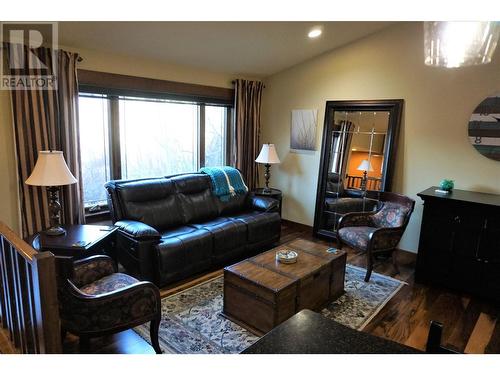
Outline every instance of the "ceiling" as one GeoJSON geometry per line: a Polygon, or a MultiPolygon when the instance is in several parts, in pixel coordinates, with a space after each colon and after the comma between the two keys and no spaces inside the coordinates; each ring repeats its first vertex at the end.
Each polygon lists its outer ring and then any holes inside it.
{"type": "Polygon", "coordinates": [[[391,22],[209,22],[59,22],[59,43],[68,47],[97,50],[161,61],[188,66],[197,67],[212,71],[260,77],[271,75],[323,53],[371,34],[389,26],[391,22]],[[322,26],[323,34],[315,39],[308,38],[307,34],[313,26],[322,26]]]}

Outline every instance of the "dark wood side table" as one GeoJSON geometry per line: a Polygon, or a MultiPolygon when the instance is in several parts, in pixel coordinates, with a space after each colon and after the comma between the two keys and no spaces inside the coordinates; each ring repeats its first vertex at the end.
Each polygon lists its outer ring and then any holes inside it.
{"type": "Polygon", "coordinates": [[[113,245],[115,234],[117,228],[113,226],[85,225],[71,225],[67,226],[63,226],[67,233],[60,236],[51,236],[47,235],[42,232],[31,237],[29,241],[34,249],[38,251],[51,251],[57,257],[70,257],[74,259],[79,259],[98,254],[105,254],[112,255],[113,245]]]}
{"type": "Polygon", "coordinates": [[[282,211],[282,201],[283,195],[281,190],[272,188],[271,187],[270,191],[267,191],[263,188],[257,188],[251,191],[254,195],[259,196],[270,197],[278,200],[279,202],[279,213],[281,217],[282,211]]]}
{"type": "Polygon", "coordinates": [[[117,228],[113,226],[85,225],[68,225],[62,227],[66,230],[66,234],[58,236],[50,236],[40,232],[28,238],[27,241],[36,251],[50,251],[56,256],[56,262],[57,272],[60,277],[69,275],[74,260],[80,259],[95,255],[102,254],[113,256],[115,236],[117,228]]]}

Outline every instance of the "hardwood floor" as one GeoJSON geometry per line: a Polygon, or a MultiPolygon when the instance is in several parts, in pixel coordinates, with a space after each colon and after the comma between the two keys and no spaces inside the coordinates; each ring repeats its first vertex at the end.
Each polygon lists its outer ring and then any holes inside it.
{"type": "MultiPolygon", "coordinates": [[[[373,271],[397,278],[408,283],[387,304],[367,326],[363,331],[420,349],[424,349],[430,322],[432,319],[444,324],[443,345],[459,351],[469,353],[500,353],[500,308],[464,294],[458,293],[442,288],[414,283],[414,273],[415,255],[407,252],[399,251],[397,257],[400,273],[397,275],[390,259],[377,265],[373,271]]],[[[90,353],[135,353],[139,354],[154,353],[153,349],[139,336],[132,329],[118,334],[91,340],[90,353]]],[[[325,242],[312,237],[311,228],[284,221],[282,228],[281,244],[299,237],[319,242],[325,242]]],[[[161,289],[162,297],[177,292],[201,281],[218,275],[223,272],[219,270],[161,289]]],[[[64,341],[63,349],[65,353],[79,353],[78,338],[69,334],[64,341]]],[[[348,263],[365,267],[365,257],[348,250],[348,263]]],[[[9,352],[5,347],[5,340],[0,332],[0,352],[9,352]]]]}

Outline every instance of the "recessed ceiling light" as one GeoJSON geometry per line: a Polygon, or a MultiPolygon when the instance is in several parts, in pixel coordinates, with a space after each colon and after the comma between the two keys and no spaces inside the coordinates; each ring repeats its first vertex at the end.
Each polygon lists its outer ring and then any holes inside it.
{"type": "Polygon", "coordinates": [[[319,37],[322,33],[322,30],[319,28],[314,28],[308,33],[308,37],[311,38],[315,38],[319,37]]]}

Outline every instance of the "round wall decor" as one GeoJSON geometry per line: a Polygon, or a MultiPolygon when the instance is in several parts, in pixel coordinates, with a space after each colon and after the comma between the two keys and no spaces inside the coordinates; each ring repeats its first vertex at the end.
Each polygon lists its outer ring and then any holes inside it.
{"type": "Polygon", "coordinates": [[[476,107],[469,120],[468,131],[469,139],[474,148],[484,156],[494,160],[500,161],[500,93],[485,98],[477,107],[476,107]]]}

